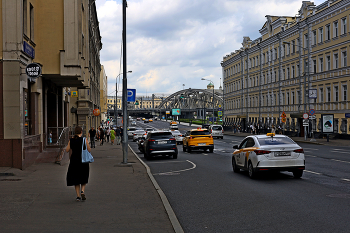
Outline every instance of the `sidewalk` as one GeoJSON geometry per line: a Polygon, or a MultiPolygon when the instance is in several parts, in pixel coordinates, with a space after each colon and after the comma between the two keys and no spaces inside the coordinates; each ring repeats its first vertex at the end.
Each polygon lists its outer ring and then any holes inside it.
{"type": "Polygon", "coordinates": [[[182,229],[164,195],[152,176],[148,175],[149,168],[142,163],[129,148],[127,165],[121,164],[123,158],[121,146],[106,144],[92,149],[92,153],[95,159],[94,163],[90,164],[90,178],[85,191],[87,199],[85,202],[77,202],[74,187],[66,187],[66,175],[68,164],[60,165],[52,163],[42,163],[33,165],[23,171],[11,168],[0,168],[0,224],[2,233],[9,232],[125,232],[157,232],[161,233],[168,232],[182,232],[182,229]]]}

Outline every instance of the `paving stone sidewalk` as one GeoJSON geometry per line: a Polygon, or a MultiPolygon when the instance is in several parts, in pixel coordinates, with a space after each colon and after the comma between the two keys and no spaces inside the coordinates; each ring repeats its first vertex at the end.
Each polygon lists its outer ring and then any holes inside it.
{"type": "Polygon", "coordinates": [[[90,166],[90,179],[85,191],[88,200],[76,203],[74,187],[66,187],[66,175],[68,164],[60,165],[52,163],[45,163],[35,164],[23,171],[11,168],[0,168],[0,224],[2,233],[13,232],[111,232],[138,232],[157,232],[162,233],[169,232],[175,232],[160,196],[147,173],[145,166],[140,162],[129,149],[128,156],[128,166],[122,165],[122,148],[118,145],[105,144],[92,149],[95,160],[90,166]]]}

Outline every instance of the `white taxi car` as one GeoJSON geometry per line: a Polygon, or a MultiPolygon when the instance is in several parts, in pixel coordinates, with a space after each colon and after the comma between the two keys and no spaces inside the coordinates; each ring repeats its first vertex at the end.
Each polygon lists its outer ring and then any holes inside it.
{"type": "Polygon", "coordinates": [[[276,135],[272,133],[268,133],[267,135],[252,135],[247,137],[238,145],[233,146],[234,151],[232,157],[232,167],[234,172],[239,172],[240,169],[247,170],[250,178],[254,178],[258,172],[272,170],[293,172],[294,178],[300,178],[302,175],[305,168],[305,159],[304,150],[290,138],[284,135],[276,135]]]}

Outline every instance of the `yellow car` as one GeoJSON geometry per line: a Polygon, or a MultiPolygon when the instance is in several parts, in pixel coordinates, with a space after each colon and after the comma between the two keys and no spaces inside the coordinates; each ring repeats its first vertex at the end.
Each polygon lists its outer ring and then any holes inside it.
{"type": "Polygon", "coordinates": [[[177,122],[176,121],[172,121],[171,120],[170,125],[177,125],[177,122]]]}
{"type": "Polygon", "coordinates": [[[212,136],[208,130],[199,128],[200,129],[193,129],[189,131],[187,131],[183,140],[183,150],[184,152],[188,151],[189,153],[194,149],[203,149],[204,151],[208,149],[210,153],[213,153],[214,147],[214,141],[212,136]]]}
{"type": "Polygon", "coordinates": [[[143,121],[145,121],[145,118],[142,118],[143,121]]]}
{"type": "Polygon", "coordinates": [[[149,119],[149,122],[153,122],[153,119],[149,119]]]}

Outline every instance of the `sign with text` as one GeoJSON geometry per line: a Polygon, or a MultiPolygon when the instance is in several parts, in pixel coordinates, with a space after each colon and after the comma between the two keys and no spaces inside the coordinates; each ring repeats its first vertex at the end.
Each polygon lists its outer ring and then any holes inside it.
{"type": "Polygon", "coordinates": [[[136,89],[127,89],[127,102],[135,102],[136,100],[136,89]]]}
{"type": "Polygon", "coordinates": [[[24,53],[25,53],[29,56],[34,59],[35,57],[35,51],[33,47],[29,45],[25,40],[23,43],[23,49],[24,53]]]}
{"type": "Polygon", "coordinates": [[[334,115],[332,114],[323,114],[321,115],[322,123],[322,132],[325,133],[333,133],[334,129],[334,115]]]}
{"type": "Polygon", "coordinates": [[[181,110],[179,109],[172,109],[172,115],[181,115],[181,110]]]}
{"type": "Polygon", "coordinates": [[[26,72],[27,76],[34,79],[39,77],[41,75],[42,71],[41,66],[39,64],[35,63],[31,63],[26,66],[26,72]]]}

